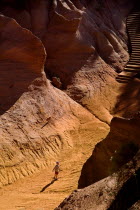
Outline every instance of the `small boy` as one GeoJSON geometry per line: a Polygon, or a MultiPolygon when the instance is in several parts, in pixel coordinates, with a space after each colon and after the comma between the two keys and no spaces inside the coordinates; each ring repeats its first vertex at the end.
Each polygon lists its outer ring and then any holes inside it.
{"type": "Polygon", "coordinates": [[[59,162],[57,161],[55,166],[52,171],[56,172],[55,173],[54,176],[54,180],[55,178],[57,181],[58,177],[57,179],[60,169],[59,162]]]}

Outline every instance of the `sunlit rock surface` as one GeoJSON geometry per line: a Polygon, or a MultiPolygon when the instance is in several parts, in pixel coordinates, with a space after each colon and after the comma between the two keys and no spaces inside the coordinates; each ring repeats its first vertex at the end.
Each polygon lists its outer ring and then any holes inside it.
{"type": "MultiPolygon", "coordinates": [[[[1,50],[0,63],[1,67],[0,72],[0,110],[1,114],[0,121],[0,147],[1,151],[0,156],[0,180],[1,186],[9,184],[19,179],[32,174],[45,167],[51,168],[55,160],[60,158],[64,160],[70,167],[78,165],[77,175],[75,179],[75,184],[78,180],[82,166],[89,157],[96,144],[105,138],[109,131],[109,125],[114,114],[129,117],[133,115],[139,110],[139,105],[138,90],[128,91],[128,86],[118,84],[115,79],[117,73],[123,69],[129,58],[128,49],[127,45],[128,41],[125,22],[126,18],[133,7],[134,2],[128,1],[114,1],[108,0],[104,3],[103,1],[66,0],[44,1],[46,0],[34,1],[10,1],[2,0],[0,7],[0,33],[1,50]],[[126,101],[129,97],[129,108],[126,101]],[[127,108],[128,112],[125,114],[127,108]]],[[[139,81],[134,81],[138,86],[139,81]]]]}

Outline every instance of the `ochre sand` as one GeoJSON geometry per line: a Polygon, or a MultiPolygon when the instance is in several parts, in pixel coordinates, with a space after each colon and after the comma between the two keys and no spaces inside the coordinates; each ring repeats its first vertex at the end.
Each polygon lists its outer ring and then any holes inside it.
{"type": "MultiPolygon", "coordinates": [[[[81,170],[84,163],[90,156],[95,145],[96,141],[95,139],[90,139],[88,143],[86,142],[80,146],[78,141],[74,148],[70,148],[66,149],[64,153],[62,153],[59,159],[62,170],[59,175],[59,179],[53,183],[47,188],[42,192],[40,192],[44,187],[52,182],[53,178],[54,172],[52,172],[53,166],[44,169],[36,174],[31,175],[30,177],[26,177],[8,186],[6,186],[0,189],[0,210],[52,210],[59,205],[61,201],[70,194],[73,190],[77,188],[77,185],[81,170]]],[[[109,132],[105,129],[100,135],[104,136],[109,132]]]]}

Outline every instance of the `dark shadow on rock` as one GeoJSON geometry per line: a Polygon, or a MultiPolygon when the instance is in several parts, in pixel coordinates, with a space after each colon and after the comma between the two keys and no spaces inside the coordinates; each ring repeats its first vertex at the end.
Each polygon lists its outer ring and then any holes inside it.
{"type": "Polygon", "coordinates": [[[116,105],[114,110],[114,114],[115,114],[128,118],[130,118],[136,113],[140,110],[140,80],[138,79],[133,80],[133,81],[121,86],[120,89],[121,94],[118,97],[117,101],[118,101],[116,105]]]}
{"type": "Polygon", "coordinates": [[[0,114],[2,114],[12,106],[20,97],[23,93],[27,91],[29,86],[36,78],[41,76],[41,72],[45,61],[45,52],[42,44],[40,40],[35,37],[31,32],[19,26],[16,21],[10,18],[0,15],[0,23],[1,21],[0,30],[0,51],[2,52],[0,56],[0,114]]]}
{"type": "MultiPolygon", "coordinates": [[[[65,9],[65,5],[61,8],[58,3],[55,9],[54,9],[52,4],[50,3],[51,6],[46,6],[46,8],[46,10],[44,6],[38,6],[40,2],[44,2],[45,1],[23,0],[19,1],[15,0],[10,1],[0,0],[7,3],[0,5],[0,11],[6,15],[10,16],[15,18],[19,24],[25,26],[23,27],[32,28],[33,33],[40,37],[45,47],[47,52],[46,69],[46,73],[50,78],[55,77],[60,78],[62,85],[62,89],[67,89],[67,85],[71,85],[73,79],[78,71],[84,67],[89,66],[88,61],[92,55],[96,56],[97,52],[94,48],[94,46],[97,50],[97,41],[94,34],[97,30],[103,30],[105,29],[104,25],[109,25],[106,27],[107,31],[112,31],[113,33],[118,35],[118,28],[113,27],[115,23],[112,19],[112,25],[106,23],[108,22],[112,17],[108,7],[102,0],[98,1],[97,12],[96,10],[96,6],[94,7],[95,2],[90,0],[80,0],[78,1],[74,0],[70,1],[75,5],[83,5],[87,7],[90,3],[94,5],[89,5],[89,9],[82,14],[82,13],[77,10],[72,9],[72,10],[65,9]],[[18,10],[22,11],[11,10],[14,11],[9,14],[10,8],[15,8],[15,4],[18,10]],[[25,19],[27,15],[27,20],[28,24],[25,24],[25,19]],[[103,8],[102,13],[100,15],[100,9],[103,8]],[[90,14],[94,13],[93,18],[90,14]],[[45,11],[46,15],[42,15],[45,11]],[[101,22],[101,29],[99,26],[101,22]],[[22,14],[26,11],[26,14],[22,14]],[[20,15],[23,15],[21,19],[20,15]],[[97,24],[93,23],[97,21],[97,24]],[[87,11],[90,9],[92,11],[87,11]],[[50,16],[47,18],[45,17],[50,16]]],[[[113,59],[109,59],[109,65],[114,65],[116,69],[116,71],[120,71],[120,67],[118,67],[118,61],[115,65],[113,59]]],[[[96,73],[96,67],[101,62],[97,60],[98,64],[92,67],[90,71],[93,72],[94,68],[96,73]]],[[[107,46],[101,46],[101,49],[108,47],[107,43],[107,46]]],[[[54,1],[46,1],[46,5],[50,2],[54,1]]],[[[127,8],[125,13],[130,12],[127,8]]],[[[106,37],[106,42],[108,43],[108,39],[106,37]]],[[[113,57],[111,53],[110,52],[110,57],[113,57]]],[[[99,68],[102,69],[102,64],[99,68]]],[[[102,54],[99,52],[97,53],[100,55],[102,54]]],[[[109,58],[108,55],[105,57],[109,58]]],[[[117,4],[118,7],[119,0],[117,4]]],[[[68,1],[64,1],[65,3],[68,1]]],[[[121,14],[117,17],[121,16],[121,14]]],[[[106,50],[109,51],[110,49],[106,50]]]]}
{"type": "Polygon", "coordinates": [[[98,143],[93,151],[93,153],[83,166],[80,178],[78,182],[78,188],[83,188],[92,184],[110,175],[118,170],[125,164],[131,160],[137,152],[140,147],[140,143],[139,139],[140,135],[140,131],[139,127],[140,123],[140,119],[133,119],[113,118],[112,122],[111,123],[111,128],[110,132],[106,138],[102,141],[98,143]]]}
{"type": "Polygon", "coordinates": [[[41,191],[39,192],[43,192],[51,185],[57,180],[55,179],[50,182],[50,183],[43,187],[41,191]]]}
{"type": "Polygon", "coordinates": [[[126,182],[118,193],[115,199],[112,203],[109,209],[107,210],[123,210],[128,209],[140,199],[140,169],[138,169],[135,173],[135,175],[133,176],[126,182]]]}
{"type": "Polygon", "coordinates": [[[28,91],[28,88],[32,81],[36,79],[39,75],[35,74],[37,73],[30,72],[29,66],[26,71],[25,70],[22,63],[17,64],[17,62],[15,62],[10,65],[9,63],[9,67],[6,63],[4,64],[8,67],[3,67],[0,62],[1,69],[0,74],[0,115],[4,114],[4,113],[12,107],[21,96],[23,93],[28,91]],[[12,71],[14,72],[11,72],[12,71]]]}
{"type": "MultiPolygon", "coordinates": [[[[68,85],[72,85],[73,79],[78,71],[80,69],[84,66],[89,65],[91,65],[91,69],[95,64],[94,63],[98,61],[100,59],[98,53],[96,52],[94,52],[94,55],[91,55],[90,53],[85,56],[84,57],[84,58],[78,60],[78,58],[76,61],[75,55],[76,54],[72,55],[72,54],[70,55],[71,57],[69,60],[65,61],[66,63],[61,65],[63,66],[67,65],[67,68],[59,70],[59,68],[58,67],[56,71],[56,69],[51,67],[51,61],[49,64],[49,58],[47,59],[46,64],[46,72],[45,72],[48,78],[50,78],[50,80],[53,80],[53,77],[57,77],[61,82],[61,88],[59,89],[66,90],[68,85]],[[75,65],[72,66],[71,64],[71,60],[75,60],[75,65]],[[72,57],[73,56],[73,59],[72,57]]],[[[61,64],[61,61],[58,63],[61,64]]],[[[92,72],[94,71],[92,68],[92,72]]],[[[55,62],[57,59],[56,57],[56,59],[55,62]]],[[[53,83],[52,84],[55,86],[53,83]]],[[[96,74],[96,71],[95,72],[96,74]]]]}

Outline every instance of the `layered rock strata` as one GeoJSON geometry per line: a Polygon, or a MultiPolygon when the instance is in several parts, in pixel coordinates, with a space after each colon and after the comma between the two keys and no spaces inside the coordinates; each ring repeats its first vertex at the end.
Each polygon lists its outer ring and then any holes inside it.
{"type": "Polygon", "coordinates": [[[85,3],[85,1],[43,1],[22,1],[22,4],[16,1],[3,1],[0,7],[0,12],[6,16],[0,15],[1,44],[1,49],[3,52],[0,59],[2,67],[1,71],[1,115],[0,120],[1,134],[0,145],[1,149],[0,168],[1,166],[0,178],[1,185],[5,185],[11,183],[20,178],[30,174],[47,165],[52,167],[53,161],[59,158],[62,153],[67,149],[77,155],[77,150],[83,158],[81,164],[83,163],[97,142],[101,141],[107,134],[109,130],[109,124],[112,117],[112,113],[117,100],[117,97],[120,93],[119,89],[120,85],[115,81],[116,72],[121,71],[128,60],[127,43],[127,37],[125,31],[125,19],[133,5],[130,1],[113,2],[109,0],[102,4],[97,1],[85,3]],[[51,81],[54,77],[60,82],[55,89],[46,78],[46,75],[51,81]],[[82,156],[84,148],[88,148],[86,151],[86,156],[82,156]],[[45,63],[45,54],[47,54],[47,58],[45,63]],[[44,73],[44,65],[46,74],[44,73]]]}
{"type": "MultiPolygon", "coordinates": [[[[3,53],[0,60],[3,67],[1,71],[1,77],[2,81],[1,92],[1,111],[3,114],[0,118],[0,151],[0,185],[6,185],[11,183],[18,179],[31,174],[46,166],[50,167],[59,156],[59,152],[61,154],[67,149],[71,152],[75,146],[82,145],[86,138],[88,139],[92,146],[107,134],[108,130],[108,126],[97,119],[88,111],[80,105],[72,100],[64,93],[58,89],[54,88],[47,79],[43,71],[43,67],[45,59],[45,50],[40,40],[29,31],[19,26],[13,19],[2,16],[0,16],[1,28],[0,27],[3,53]],[[8,75],[12,76],[7,78],[8,75]],[[94,134],[97,138],[93,137],[94,134]]],[[[81,153],[81,149],[79,149],[79,154],[81,153]]]]}
{"type": "Polygon", "coordinates": [[[96,0],[94,1],[81,1],[69,0],[63,1],[59,0],[53,1],[46,1],[42,0],[38,1],[24,1],[22,5],[16,2],[16,7],[14,1],[11,3],[2,4],[0,9],[3,14],[16,19],[16,20],[21,26],[31,30],[32,32],[42,40],[48,55],[45,66],[45,70],[47,75],[52,81],[55,76],[61,81],[61,86],[58,87],[65,90],[70,97],[85,107],[102,121],[109,123],[112,117],[111,113],[115,103],[116,103],[116,97],[118,94],[118,84],[115,80],[116,72],[121,71],[125,65],[129,58],[127,50],[127,40],[125,22],[127,16],[133,5],[130,1],[113,2],[109,0],[105,2],[96,0]]]}

